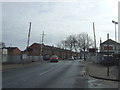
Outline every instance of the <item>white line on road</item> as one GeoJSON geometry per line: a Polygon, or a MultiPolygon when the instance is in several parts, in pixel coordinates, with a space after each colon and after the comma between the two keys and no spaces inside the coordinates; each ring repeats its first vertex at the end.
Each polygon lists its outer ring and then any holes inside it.
{"type": "MultiPolygon", "coordinates": [[[[53,68],[48,70],[44,72],[39,74],[40,76],[49,72],[54,70],[55,69],[56,71],[56,67],[59,67],[57,66],[55,67],[53,67],[53,68]]],[[[60,65],[59,68],[60,69],[62,65],[60,65]]]]}
{"type": "MultiPolygon", "coordinates": [[[[59,69],[63,67],[61,66],[65,66],[63,64],[62,65],[54,67],[53,68],[46,71],[39,74],[40,76],[45,74],[54,70],[54,71],[59,69]],[[60,67],[57,69],[55,68],[60,67]]],[[[65,62],[65,64],[66,64],[66,63],[65,62]]],[[[67,64],[68,64],[68,63],[67,62],[67,64]]]]}
{"type": "Polygon", "coordinates": [[[44,74],[45,74],[53,69],[53,68],[49,70],[39,74],[40,76],[44,74]]]}

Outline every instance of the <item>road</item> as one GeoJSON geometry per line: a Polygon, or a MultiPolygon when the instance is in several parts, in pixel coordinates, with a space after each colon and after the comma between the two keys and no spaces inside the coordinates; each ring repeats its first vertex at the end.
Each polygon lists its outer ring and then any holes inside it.
{"type": "MultiPolygon", "coordinates": [[[[2,82],[3,88],[82,88],[99,87],[101,86],[102,88],[102,84],[100,83],[103,83],[104,84],[104,88],[106,87],[104,83],[103,82],[96,79],[88,79],[84,73],[85,71],[84,62],[79,60],[77,60],[71,61],[67,60],[65,61],[61,61],[57,63],[43,62],[45,63],[38,64],[33,66],[20,68],[16,69],[7,70],[2,72],[2,82]]],[[[109,88],[109,85],[107,85],[109,83],[106,83],[107,87],[109,88]]]]}

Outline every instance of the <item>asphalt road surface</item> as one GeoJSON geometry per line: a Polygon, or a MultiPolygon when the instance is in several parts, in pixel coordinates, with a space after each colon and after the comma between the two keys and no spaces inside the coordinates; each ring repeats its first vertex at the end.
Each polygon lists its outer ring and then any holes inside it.
{"type": "MultiPolygon", "coordinates": [[[[100,87],[100,84],[102,88],[102,83],[103,83],[105,88],[105,82],[104,84],[103,82],[92,78],[93,79],[88,79],[84,73],[85,71],[84,62],[79,60],[77,60],[71,61],[67,60],[65,61],[61,61],[57,63],[52,62],[46,62],[32,66],[26,67],[15,69],[7,70],[2,72],[2,87],[5,88],[81,88],[100,87]]],[[[106,83],[107,86],[109,86],[108,83],[106,83]]]]}

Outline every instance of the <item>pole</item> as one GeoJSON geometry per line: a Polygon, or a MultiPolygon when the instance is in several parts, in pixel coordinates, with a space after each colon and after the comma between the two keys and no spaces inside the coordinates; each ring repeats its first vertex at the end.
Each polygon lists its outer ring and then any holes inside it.
{"type": "Polygon", "coordinates": [[[115,36],[116,46],[115,50],[116,49],[115,51],[116,51],[117,54],[117,41],[116,29],[116,22],[115,24],[115,36]]]}
{"type": "Polygon", "coordinates": [[[118,53],[117,46],[117,39],[116,28],[116,24],[118,24],[118,22],[115,22],[113,19],[112,22],[113,23],[115,24],[115,39],[116,43],[115,48],[116,53],[118,53]]]}
{"type": "Polygon", "coordinates": [[[41,56],[43,56],[43,46],[44,36],[45,34],[43,30],[42,37],[42,38],[41,42],[42,40],[41,45],[41,56]]]}
{"type": "Polygon", "coordinates": [[[30,23],[28,36],[27,49],[29,47],[29,43],[30,37],[31,25],[31,21],[30,23]]]}
{"type": "Polygon", "coordinates": [[[116,22],[115,24],[115,40],[117,43],[117,39],[116,28],[116,22]]]}
{"type": "Polygon", "coordinates": [[[93,21],[93,28],[94,38],[95,50],[96,48],[96,39],[95,30],[95,26],[93,21]]]}
{"type": "Polygon", "coordinates": [[[115,36],[116,46],[115,50],[116,48],[115,52],[116,50],[116,53],[118,53],[117,46],[117,38],[116,29],[116,25],[117,23],[115,21],[115,36]]]}
{"type": "MultiPolygon", "coordinates": [[[[109,63],[109,32],[107,35],[108,42],[107,46],[108,44],[107,49],[107,54],[108,52],[107,56],[108,61],[109,63]]],[[[107,65],[107,76],[109,76],[109,65],[107,65]]]]}
{"type": "MultiPolygon", "coordinates": [[[[26,46],[27,57],[28,55],[28,50],[30,37],[31,27],[31,22],[30,22],[28,35],[27,48],[26,46]]],[[[24,63],[24,61],[22,62],[24,63]]],[[[25,64],[23,64],[23,65],[24,65],[25,64]]]]}

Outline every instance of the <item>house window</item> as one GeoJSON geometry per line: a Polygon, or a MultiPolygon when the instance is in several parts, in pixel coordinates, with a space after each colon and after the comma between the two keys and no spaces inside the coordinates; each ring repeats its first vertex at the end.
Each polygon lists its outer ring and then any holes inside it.
{"type": "Polygon", "coordinates": [[[3,49],[3,55],[7,55],[8,54],[7,49],[3,49]]]}
{"type": "Polygon", "coordinates": [[[113,50],[113,46],[104,46],[104,50],[113,50]]]}

